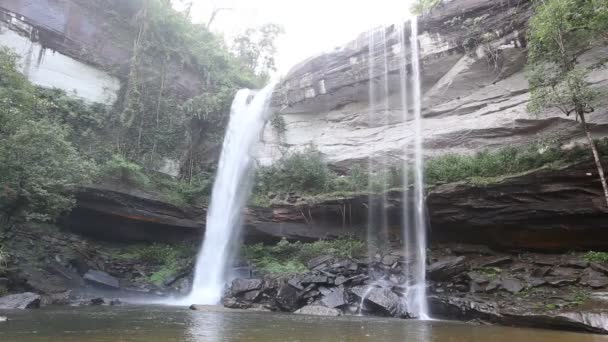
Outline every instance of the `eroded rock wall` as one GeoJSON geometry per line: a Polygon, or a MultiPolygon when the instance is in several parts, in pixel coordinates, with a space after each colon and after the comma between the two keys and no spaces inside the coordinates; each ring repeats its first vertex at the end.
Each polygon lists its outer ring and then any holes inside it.
{"type": "MultiPolygon", "coordinates": [[[[447,153],[471,153],[485,149],[529,143],[541,139],[583,140],[581,130],[572,118],[552,110],[539,114],[528,113],[529,90],[524,71],[527,52],[525,38],[527,23],[532,14],[532,1],[454,0],[441,5],[430,14],[420,19],[420,37],[423,97],[423,130],[425,154],[430,157],[447,153]]],[[[278,132],[270,124],[266,129],[259,157],[262,164],[268,164],[280,157],[285,150],[296,150],[312,144],[322,152],[333,165],[347,166],[367,158],[386,156],[394,162],[399,161],[402,151],[413,140],[413,122],[403,120],[399,82],[399,72],[401,51],[398,42],[399,30],[396,25],[385,28],[390,86],[392,90],[388,107],[379,102],[372,113],[369,108],[370,60],[376,65],[383,63],[384,56],[377,53],[369,58],[369,32],[333,52],[314,57],[294,67],[279,86],[274,97],[275,107],[286,123],[286,132],[278,132]]],[[[589,117],[593,131],[598,137],[608,135],[608,116],[605,108],[608,98],[603,98],[601,107],[589,117]]],[[[604,66],[593,71],[590,80],[595,87],[608,90],[608,69],[604,66]]],[[[590,66],[608,53],[608,47],[598,47],[584,55],[580,62],[590,66]]],[[[383,81],[377,72],[371,78],[378,83],[383,81]]],[[[405,23],[405,37],[409,36],[409,24],[405,23]]],[[[406,48],[408,57],[410,48],[408,41],[406,48]]]]}

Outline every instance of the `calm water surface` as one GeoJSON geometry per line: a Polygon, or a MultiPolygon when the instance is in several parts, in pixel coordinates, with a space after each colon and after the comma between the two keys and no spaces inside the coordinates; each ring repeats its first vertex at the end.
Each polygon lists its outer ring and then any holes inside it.
{"type": "Polygon", "coordinates": [[[217,309],[205,311],[191,311],[185,308],[149,307],[87,307],[83,308],[49,308],[8,314],[9,321],[0,325],[0,342],[22,341],[87,342],[144,341],[148,342],[167,341],[193,342],[238,341],[270,342],[275,341],[375,341],[430,341],[447,342],[451,341],[466,342],[472,341],[507,342],[561,342],[566,341],[589,342],[608,342],[608,337],[602,336],[530,329],[522,329],[491,326],[478,326],[439,321],[427,322],[361,317],[344,317],[334,318],[262,313],[225,311],[217,309]]]}

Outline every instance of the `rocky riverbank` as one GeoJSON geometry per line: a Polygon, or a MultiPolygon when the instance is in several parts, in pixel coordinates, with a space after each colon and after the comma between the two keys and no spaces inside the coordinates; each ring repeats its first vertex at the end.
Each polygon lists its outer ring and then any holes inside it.
{"type": "MultiPolygon", "coordinates": [[[[462,320],[479,324],[500,324],[604,333],[608,333],[608,291],[608,264],[587,261],[583,254],[556,255],[525,253],[516,254],[497,252],[483,246],[467,245],[444,245],[432,249],[428,267],[428,296],[431,315],[435,318],[462,320]]],[[[268,277],[234,280],[223,299],[224,306],[232,308],[294,312],[298,314],[328,315],[332,316],[354,314],[388,316],[406,318],[411,317],[404,300],[406,289],[401,285],[407,280],[401,271],[407,260],[397,253],[381,256],[377,255],[371,263],[360,259],[321,256],[309,261],[309,273],[284,277],[268,277]]]]}

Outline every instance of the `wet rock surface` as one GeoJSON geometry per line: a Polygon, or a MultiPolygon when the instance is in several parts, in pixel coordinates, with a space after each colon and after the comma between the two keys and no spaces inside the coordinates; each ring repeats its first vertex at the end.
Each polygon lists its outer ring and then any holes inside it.
{"type": "Polygon", "coordinates": [[[90,270],[84,274],[83,279],[87,282],[96,286],[98,286],[112,289],[116,289],[120,288],[119,280],[116,278],[110,275],[105,272],[96,270],[90,270]]]}
{"type": "MultiPolygon", "coordinates": [[[[462,254],[462,248],[450,244],[434,246],[429,256],[427,294],[431,317],[477,322],[603,333],[608,333],[604,317],[608,315],[608,289],[607,274],[596,270],[604,269],[604,264],[590,263],[583,258],[583,254],[553,255],[529,253],[509,253],[472,246],[467,247],[468,252],[462,254]]],[[[404,284],[408,279],[401,274],[401,268],[407,262],[398,252],[369,261],[363,258],[357,259],[324,256],[317,258],[308,265],[314,267],[306,274],[264,279],[261,288],[245,292],[235,291],[243,284],[237,279],[223,300],[226,306],[242,309],[262,307],[269,310],[324,315],[347,314],[359,314],[407,318],[412,316],[407,310],[405,299],[408,293],[404,284]]],[[[258,285],[261,279],[252,279],[258,285]]]]}
{"type": "Polygon", "coordinates": [[[317,305],[308,305],[301,308],[294,312],[296,314],[308,315],[321,316],[340,316],[343,314],[340,310],[323,306],[317,305]]]}
{"type": "Polygon", "coordinates": [[[0,297],[0,309],[5,310],[26,309],[30,309],[39,308],[41,300],[41,296],[37,294],[29,292],[25,292],[27,293],[16,294],[0,297]]]}

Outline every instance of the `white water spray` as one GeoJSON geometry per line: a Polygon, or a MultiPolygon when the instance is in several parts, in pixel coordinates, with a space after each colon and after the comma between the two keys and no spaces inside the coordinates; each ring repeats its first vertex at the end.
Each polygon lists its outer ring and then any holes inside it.
{"type": "Polygon", "coordinates": [[[226,280],[226,272],[232,257],[234,244],[238,241],[242,224],[242,214],[252,186],[254,159],[251,155],[252,149],[258,141],[266,120],[270,100],[274,87],[272,83],[259,92],[249,101],[253,93],[249,90],[239,90],[232,104],[230,120],[224,141],[206,222],[206,229],[203,244],[197,260],[193,285],[190,295],[181,302],[187,304],[200,304],[213,305],[219,303],[226,280]]]}

